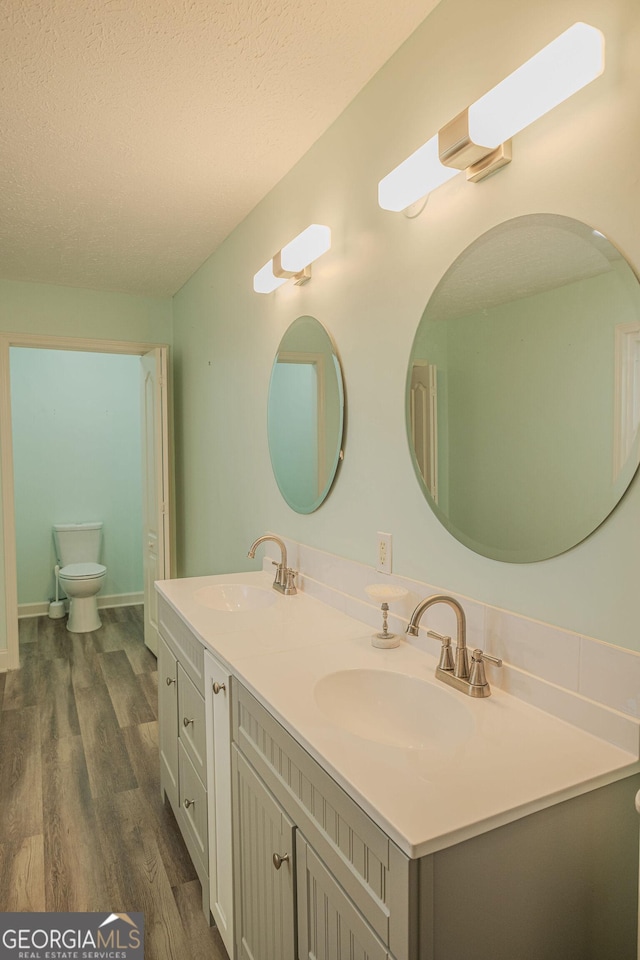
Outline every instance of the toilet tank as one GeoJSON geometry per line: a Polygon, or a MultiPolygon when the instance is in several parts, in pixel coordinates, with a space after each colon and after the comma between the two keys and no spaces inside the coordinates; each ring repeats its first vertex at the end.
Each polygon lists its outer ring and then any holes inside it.
{"type": "Polygon", "coordinates": [[[102,522],[80,522],[68,524],[54,524],[54,538],[58,560],[63,567],[71,563],[91,562],[95,563],[99,562],[101,544],[102,522]]]}

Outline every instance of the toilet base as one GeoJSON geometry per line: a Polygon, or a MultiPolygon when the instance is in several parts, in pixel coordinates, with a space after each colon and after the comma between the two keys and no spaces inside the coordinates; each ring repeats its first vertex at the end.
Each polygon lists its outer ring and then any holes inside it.
{"type": "Polygon", "coordinates": [[[100,628],[102,624],[98,614],[97,600],[96,596],[81,598],[69,598],[69,614],[67,624],[67,631],[75,633],[79,633],[92,632],[100,628]]]}

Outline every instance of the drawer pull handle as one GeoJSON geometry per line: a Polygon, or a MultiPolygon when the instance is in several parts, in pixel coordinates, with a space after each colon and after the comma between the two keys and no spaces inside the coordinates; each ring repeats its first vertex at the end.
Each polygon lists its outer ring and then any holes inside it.
{"type": "Polygon", "coordinates": [[[222,691],[226,691],[226,685],[223,683],[219,683],[216,681],[214,681],[212,686],[213,692],[216,695],[222,691]]]}
{"type": "Polygon", "coordinates": [[[289,860],[289,854],[287,853],[281,855],[274,853],[272,858],[275,869],[279,870],[284,862],[289,860]]]}
{"type": "Polygon", "coordinates": [[[194,722],[193,718],[184,717],[183,720],[183,725],[185,728],[194,723],[194,722]]]}
{"type": "Polygon", "coordinates": [[[167,677],[166,680],[167,687],[168,686],[172,685],[170,684],[175,684],[176,681],[175,678],[167,677]]]}
{"type": "Polygon", "coordinates": [[[195,800],[185,799],[184,802],[184,806],[187,810],[188,809],[193,805],[195,804],[195,800]]]}

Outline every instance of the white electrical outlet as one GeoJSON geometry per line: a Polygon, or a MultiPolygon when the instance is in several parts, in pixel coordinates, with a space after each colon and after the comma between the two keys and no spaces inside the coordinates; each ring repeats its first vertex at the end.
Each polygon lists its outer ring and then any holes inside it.
{"type": "Polygon", "coordinates": [[[392,572],[392,534],[377,532],[377,546],[376,569],[379,572],[389,574],[392,572]]]}

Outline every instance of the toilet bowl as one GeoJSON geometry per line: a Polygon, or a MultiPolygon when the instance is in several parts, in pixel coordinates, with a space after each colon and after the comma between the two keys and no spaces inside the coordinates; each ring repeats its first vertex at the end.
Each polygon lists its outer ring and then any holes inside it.
{"type": "Polygon", "coordinates": [[[60,561],[58,576],[59,585],[69,599],[69,614],[67,628],[70,632],[81,633],[97,630],[101,625],[97,604],[97,596],[103,586],[106,575],[106,567],[98,562],[100,554],[102,522],[59,524],[54,525],[54,537],[57,555],[60,561]]]}
{"type": "Polygon", "coordinates": [[[103,565],[96,563],[72,563],[60,569],[59,576],[60,586],[69,599],[69,615],[67,623],[67,631],[80,633],[94,631],[101,626],[97,605],[97,596],[103,585],[106,574],[106,569],[103,565]]]}

